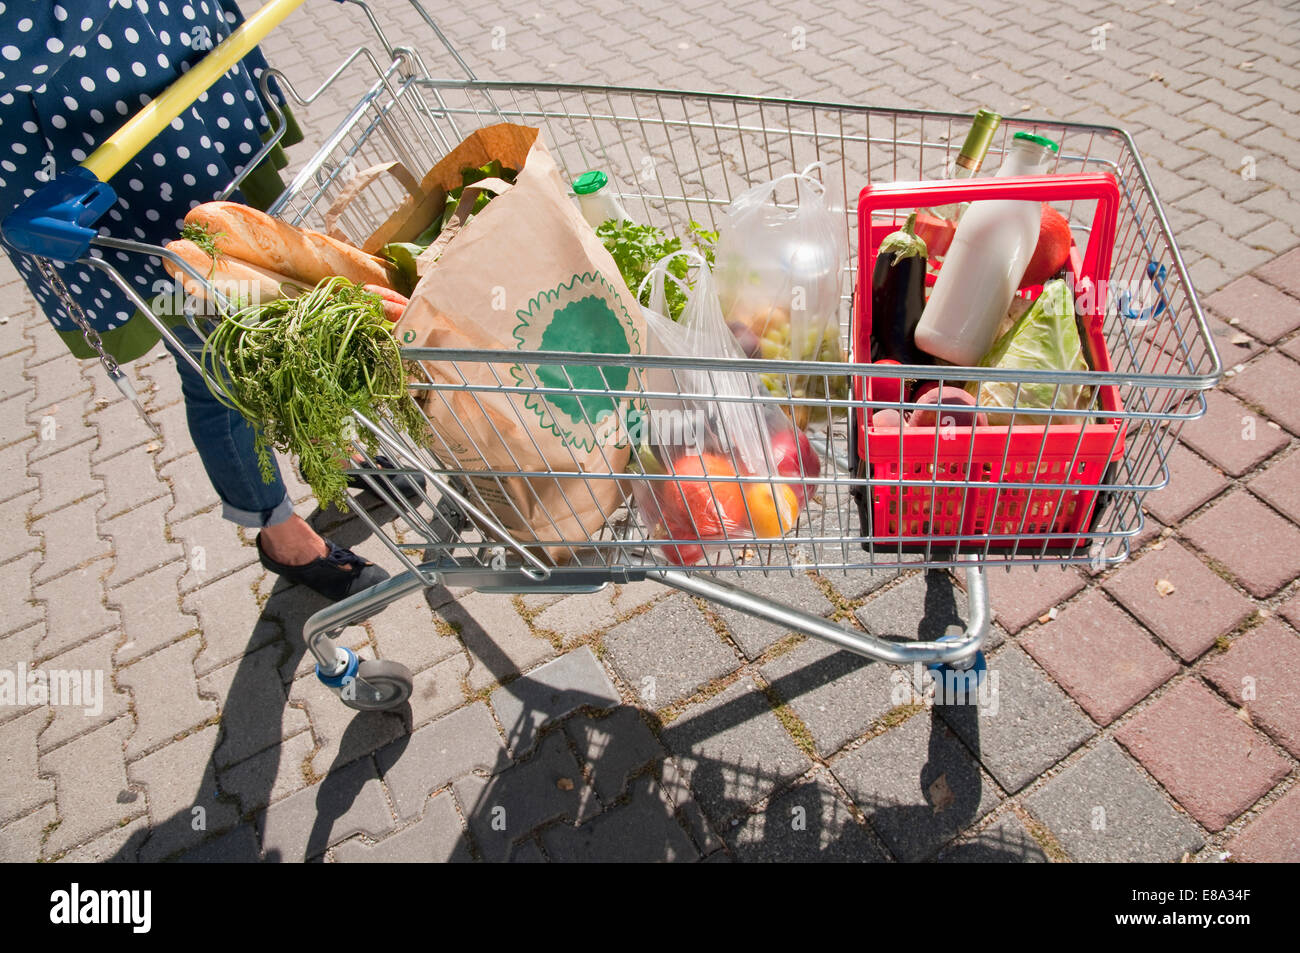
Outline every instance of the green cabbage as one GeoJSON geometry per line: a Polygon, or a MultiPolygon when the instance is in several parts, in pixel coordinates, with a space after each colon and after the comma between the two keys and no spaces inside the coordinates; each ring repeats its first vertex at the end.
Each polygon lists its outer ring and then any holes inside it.
{"type": "MultiPolygon", "coordinates": [[[[1057,279],[1046,283],[1031,307],[996,342],[980,363],[981,367],[1049,371],[1088,371],[1076,320],[1073,299],[1065,279],[1057,279]]],[[[1028,383],[986,382],[980,385],[970,384],[971,389],[978,387],[977,396],[979,404],[996,407],[1077,410],[1087,409],[1091,403],[1092,389],[1085,385],[1058,385],[1051,383],[1028,383]]],[[[988,411],[990,425],[1010,425],[1013,414],[988,411]]],[[[1047,417],[1020,416],[1017,423],[1022,425],[1047,424],[1047,417]]]]}

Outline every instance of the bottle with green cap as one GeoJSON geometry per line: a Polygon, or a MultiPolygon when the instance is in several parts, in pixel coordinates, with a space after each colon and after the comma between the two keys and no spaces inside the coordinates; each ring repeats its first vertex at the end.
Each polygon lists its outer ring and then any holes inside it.
{"type": "MultiPolygon", "coordinates": [[[[1041,218],[1041,202],[997,199],[974,202],[961,219],[915,333],[915,345],[935,357],[961,366],[974,366],[988,352],[1037,244],[1041,218]]],[[[1053,140],[1021,131],[1013,136],[1011,145],[997,173],[997,177],[1047,174],[1059,147],[1053,140]]]]}
{"type": "MultiPolygon", "coordinates": [[[[981,109],[976,112],[970,129],[955,159],[948,178],[961,179],[975,176],[980,169],[1002,118],[1000,114],[988,109],[981,109]]],[[[946,250],[951,233],[951,227],[957,223],[969,203],[952,203],[947,205],[918,210],[919,225],[918,232],[932,247],[932,256],[941,256],[946,250]],[[941,228],[943,223],[950,223],[946,237],[935,234],[927,235],[927,229],[941,228]]]]}
{"type": "Polygon", "coordinates": [[[612,190],[607,188],[609,180],[605,172],[598,170],[588,170],[572,182],[572,191],[583,216],[594,229],[610,219],[621,222],[630,218],[612,190]]]}

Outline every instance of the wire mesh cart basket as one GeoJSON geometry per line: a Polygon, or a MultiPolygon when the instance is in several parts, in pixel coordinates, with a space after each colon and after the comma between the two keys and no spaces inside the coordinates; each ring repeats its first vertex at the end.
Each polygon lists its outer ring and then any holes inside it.
{"type": "MultiPolygon", "coordinates": [[[[1018,197],[1053,202],[1069,220],[1076,241],[1071,270],[1080,284],[1078,320],[1090,369],[1070,372],[873,364],[864,349],[869,303],[862,301],[879,241],[916,206],[993,197],[1003,179],[948,180],[956,145],[972,118],[961,114],[720,94],[579,85],[479,81],[419,6],[425,22],[467,74],[465,79],[434,79],[419,51],[392,45],[372,11],[358,3],[374,29],[375,42],[358,50],[316,91],[303,95],[283,75],[272,73],[289,102],[303,108],[330,96],[344,73],[373,70],[373,81],[269,211],[290,224],[342,233],[359,246],[406,197],[400,182],[378,177],[336,213],[340,197],[361,170],[396,160],[409,169],[428,169],[476,129],[504,121],[536,128],[565,178],[600,168],[633,219],[687,237],[692,221],[714,230],[728,204],[750,186],[819,163],[849,251],[840,279],[840,361],[780,361],[404,347],[412,394],[427,411],[433,401],[470,407],[486,395],[506,396],[519,415],[529,400],[684,401],[717,397],[692,391],[689,381],[727,370],[759,375],[787,386],[763,387],[747,403],[754,414],[779,413],[803,424],[821,467],[817,475],[731,476],[729,482],[800,486],[807,496],[792,530],[780,535],[713,536],[702,560],[673,559],[674,550],[701,542],[675,533],[636,503],[635,483],[672,488],[674,475],[584,470],[580,465],[535,467],[510,454],[509,464],[471,470],[448,447],[473,435],[430,422],[430,439],[417,443],[391,421],[356,415],[361,462],[349,470],[386,502],[395,516],[383,522],[359,504],[351,508],[387,546],[404,571],[313,615],[303,631],[321,680],[354,709],[399,707],[411,693],[411,673],[393,661],[361,661],[333,637],[402,596],[439,584],[497,593],[582,592],[647,578],[888,664],[920,663],[975,677],[990,619],[984,573],[993,567],[1081,564],[1099,568],[1122,561],[1143,526],[1142,497],[1168,484],[1168,461],[1183,423],[1205,414],[1204,393],[1220,379],[1220,360],[1153,186],[1129,134],[1105,126],[1006,118],[988,152],[1004,155],[1016,131],[1048,136],[1060,145],[1050,176],[1019,184],[1018,197]],[[965,632],[926,642],[888,640],[783,604],[782,577],[918,567],[964,570],[970,614],[965,632]],[[997,386],[1012,394],[1011,425],[878,426],[882,410],[904,415],[921,407],[902,383],[997,386]],[[551,528],[524,535],[507,529],[498,491],[507,483],[535,494],[551,528]],[[595,532],[575,531],[564,510],[599,484],[615,486],[620,504],[595,532]],[[413,497],[394,490],[398,474],[423,475],[426,488],[413,497]],[[376,465],[380,452],[398,468],[376,465]],[[751,585],[756,572],[772,585],[751,585]]],[[[56,196],[5,221],[5,238],[24,252],[105,270],[146,315],[151,309],[106,261],[104,250],[168,257],[199,282],[206,278],[162,248],[98,235],[92,222],[107,208],[100,191],[113,170],[93,167],[56,196]]],[[[218,74],[229,43],[252,45],[302,0],[274,0],[210,55],[218,74]]],[[[708,493],[724,492],[726,480],[703,476],[708,493]]],[[[210,330],[201,317],[190,316],[197,334],[210,330]]]]}

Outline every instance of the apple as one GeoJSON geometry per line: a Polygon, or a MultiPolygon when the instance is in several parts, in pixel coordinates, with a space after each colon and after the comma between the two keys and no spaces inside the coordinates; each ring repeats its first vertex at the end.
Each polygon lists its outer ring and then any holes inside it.
{"type": "Polygon", "coordinates": [[[807,500],[815,490],[815,480],[821,475],[821,461],[805,434],[779,412],[775,418],[769,417],[772,456],[779,476],[799,478],[808,482],[797,484],[786,484],[793,490],[800,507],[804,506],[807,500]]]}
{"type": "Polygon", "coordinates": [[[907,427],[955,426],[959,427],[988,426],[986,414],[971,410],[977,403],[974,397],[963,388],[946,385],[925,390],[914,401],[920,404],[931,405],[912,410],[907,420],[907,427]]]}

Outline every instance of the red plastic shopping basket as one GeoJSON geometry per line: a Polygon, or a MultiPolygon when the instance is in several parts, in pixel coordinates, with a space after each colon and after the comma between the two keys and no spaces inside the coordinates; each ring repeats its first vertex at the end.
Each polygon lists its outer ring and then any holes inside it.
{"type": "MultiPolygon", "coordinates": [[[[1034,490],[934,486],[873,485],[862,504],[871,511],[871,536],[876,540],[927,542],[937,537],[976,536],[993,548],[1012,546],[1026,534],[1053,534],[1034,543],[1054,547],[1074,545],[1088,527],[1109,464],[1124,454],[1124,420],[1103,418],[1087,424],[948,427],[942,440],[934,427],[881,428],[870,423],[868,409],[857,408],[855,425],[859,458],[869,462],[872,479],[973,483],[1038,483],[1034,490]],[[1046,489],[1041,484],[1059,484],[1063,489],[1046,489]]],[[[1085,349],[1091,369],[1110,372],[1112,366],[1103,335],[1106,295],[1115,236],[1119,196],[1116,181],[1105,173],[870,185],[861,191],[859,203],[859,259],[852,334],[855,359],[870,354],[871,304],[870,284],[879,242],[899,223],[873,221],[874,213],[988,199],[1019,199],[1048,202],[1095,201],[1097,207],[1084,254],[1072,245],[1070,263],[1077,291],[1092,284],[1091,303],[1083,317],[1085,349]]],[[[898,401],[902,383],[896,378],[857,377],[853,382],[855,399],[898,401]]],[[[1122,406],[1116,387],[1102,386],[1096,404],[1105,411],[1119,411],[1122,406]]],[[[926,378],[942,376],[942,367],[926,368],[926,378]]],[[[1041,289],[1034,287],[1021,293],[1035,298],[1041,289]]]]}

